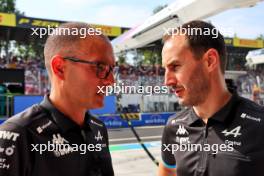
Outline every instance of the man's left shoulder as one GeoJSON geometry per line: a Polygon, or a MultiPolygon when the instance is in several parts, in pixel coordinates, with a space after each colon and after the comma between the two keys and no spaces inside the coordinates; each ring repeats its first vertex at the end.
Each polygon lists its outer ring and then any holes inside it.
{"type": "Polygon", "coordinates": [[[264,106],[262,106],[248,99],[243,97],[239,97],[240,101],[238,108],[239,113],[239,117],[243,119],[246,119],[252,121],[259,122],[264,125],[264,106]]]}
{"type": "Polygon", "coordinates": [[[263,115],[264,111],[264,106],[262,106],[256,103],[249,99],[243,97],[239,97],[240,101],[239,108],[243,110],[256,113],[261,114],[263,115]]]}

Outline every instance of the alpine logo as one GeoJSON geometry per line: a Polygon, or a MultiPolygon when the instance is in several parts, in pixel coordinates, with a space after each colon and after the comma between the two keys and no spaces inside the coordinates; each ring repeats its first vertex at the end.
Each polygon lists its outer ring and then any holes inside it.
{"type": "Polygon", "coordinates": [[[185,129],[183,125],[179,125],[179,127],[176,133],[176,135],[180,134],[181,135],[189,135],[188,131],[185,129]]]}
{"type": "Polygon", "coordinates": [[[6,131],[0,131],[0,139],[11,140],[15,142],[20,135],[20,134],[14,132],[6,131]]]}
{"type": "Polygon", "coordinates": [[[102,141],[103,140],[103,136],[101,134],[99,130],[96,137],[95,135],[95,139],[98,141],[101,140],[102,141]]]}
{"type": "Polygon", "coordinates": [[[226,129],[223,131],[221,132],[226,136],[232,135],[236,138],[238,136],[242,135],[240,131],[241,131],[241,126],[237,126],[237,127],[229,131],[226,129]]]}

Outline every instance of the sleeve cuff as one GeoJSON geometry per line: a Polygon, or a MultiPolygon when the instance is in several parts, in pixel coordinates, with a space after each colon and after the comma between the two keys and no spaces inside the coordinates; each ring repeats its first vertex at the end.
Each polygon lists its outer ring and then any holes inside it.
{"type": "Polygon", "coordinates": [[[170,165],[166,163],[162,160],[163,165],[167,168],[170,169],[176,169],[176,165],[170,165]]]}

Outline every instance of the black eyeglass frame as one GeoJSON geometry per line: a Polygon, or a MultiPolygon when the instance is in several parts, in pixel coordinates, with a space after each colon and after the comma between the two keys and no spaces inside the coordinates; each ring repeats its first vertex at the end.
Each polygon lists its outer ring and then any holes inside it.
{"type": "Polygon", "coordinates": [[[114,66],[110,66],[102,63],[101,62],[97,62],[82,60],[77,58],[71,57],[63,57],[63,59],[68,60],[74,62],[88,64],[97,66],[96,67],[96,76],[100,79],[105,79],[109,76],[110,72],[112,72],[114,68],[114,66]],[[100,73],[100,65],[103,66],[101,65],[105,66],[109,66],[109,70],[106,72],[105,73],[103,77],[101,77],[99,73],[100,73]]]}

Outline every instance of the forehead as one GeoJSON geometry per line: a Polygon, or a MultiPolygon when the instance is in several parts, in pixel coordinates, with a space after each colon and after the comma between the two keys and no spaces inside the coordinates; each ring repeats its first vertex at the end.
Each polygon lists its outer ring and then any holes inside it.
{"type": "Polygon", "coordinates": [[[184,35],[174,35],[176,36],[171,36],[164,44],[162,51],[162,54],[167,54],[169,52],[173,51],[178,53],[179,52],[183,50],[183,49],[187,49],[188,48],[187,45],[188,44],[187,39],[184,35]]]}
{"type": "Polygon", "coordinates": [[[85,60],[96,61],[103,63],[113,65],[114,63],[114,56],[112,47],[110,42],[104,38],[96,37],[92,39],[88,39],[80,43],[80,51],[85,54],[85,55],[89,58],[85,60]]]}
{"type": "Polygon", "coordinates": [[[177,61],[177,62],[182,61],[189,55],[193,55],[192,54],[188,46],[188,43],[186,37],[183,35],[175,35],[177,36],[173,36],[166,41],[163,47],[162,52],[162,60],[163,66],[165,66],[170,63],[174,61],[174,62],[177,61]]]}

